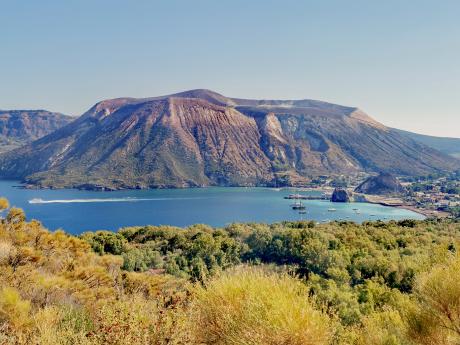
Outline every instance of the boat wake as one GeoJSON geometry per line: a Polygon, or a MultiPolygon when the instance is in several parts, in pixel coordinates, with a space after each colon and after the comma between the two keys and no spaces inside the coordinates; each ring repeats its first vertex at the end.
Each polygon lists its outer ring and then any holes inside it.
{"type": "Polygon", "coordinates": [[[122,198],[99,198],[77,199],[65,199],[45,200],[41,198],[34,198],[28,201],[30,205],[31,204],[43,204],[64,203],[96,203],[119,202],[130,202],[153,201],[173,201],[178,200],[199,199],[197,198],[140,198],[124,197],[122,198]]]}

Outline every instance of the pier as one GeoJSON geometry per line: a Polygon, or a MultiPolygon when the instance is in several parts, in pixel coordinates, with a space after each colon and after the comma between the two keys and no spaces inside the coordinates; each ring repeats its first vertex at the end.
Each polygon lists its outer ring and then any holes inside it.
{"type": "Polygon", "coordinates": [[[328,195],[311,196],[311,195],[292,194],[288,196],[283,197],[285,198],[283,199],[298,200],[330,200],[330,196],[328,195]]]}

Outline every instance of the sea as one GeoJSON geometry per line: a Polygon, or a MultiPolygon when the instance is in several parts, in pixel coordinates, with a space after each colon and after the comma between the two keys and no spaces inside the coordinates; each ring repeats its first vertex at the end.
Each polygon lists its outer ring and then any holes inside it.
{"type": "MultiPolygon", "coordinates": [[[[21,189],[19,181],[0,180],[0,197],[6,197],[11,205],[24,209],[29,220],[34,219],[38,220],[49,230],[62,229],[69,233],[77,235],[86,231],[105,230],[117,231],[120,227],[150,225],[168,225],[184,227],[200,223],[218,227],[222,227],[235,222],[252,222],[271,223],[289,220],[311,220],[321,223],[337,220],[346,220],[360,223],[369,220],[379,220],[424,219],[423,215],[408,210],[367,203],[333,203],[326,200],[304,200],[305,211],[301,212],[292,209],[293,200],[283,198],[299,191],[291,189],[229,187],[218,187],[181,189],[128,190],[106,192],[69,189],[52,190],[48,189],[21,189]]],[[[318,191],[308,191],[299,194],[318,196],[322,193],[318,191]]]]}

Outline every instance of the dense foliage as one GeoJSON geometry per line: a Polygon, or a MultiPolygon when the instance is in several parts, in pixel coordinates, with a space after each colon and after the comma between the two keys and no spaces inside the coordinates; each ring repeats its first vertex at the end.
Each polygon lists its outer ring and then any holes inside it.
{"type": "MultiPolygon", "coordinates": [[[[179,286],[181,281],[167,276],[153,275],[122,271],[123,259],[119,256],[95,254],[86,242],[61,231],[51,233],[46,230],[36,221],[26,222],[23,211],[12,207],[0,224],[0,344],[167,344],[173,341],[187,343],[188,333],[180,331],[183,325],[181,307],[185,296],[179,286]]],[[[0,201],[0,206],[7,206],[6,201],[0,201]]]]}
{"type": "Polygon", "coordinates": [[[163,270],[172,275],[202,282],[217,272],[239,263],[262,264],[274,264],[282,267],[303,279],[319,302],[332,312],[337,313],[344,325],[358,324],[363,316],[397,301],[413,290],[416,275],[444,258],[446,254],[455,252],[460,238],[459,223],[429,221],[423,222],[407,220],[398,222],[371,222],[360,225],[350,222],[332,223],[325,225],[316,225],[312,222],[288,222],[270,225],[260,224],[234,224],[222,229],[213,229],[202,224],[185,229],[169,227],[141,227],[125,228],[116,233],[105,231],[86,233],[81,236],[100,254],[109,253],[124,256],[123,268],[129,271],[163,270]]]}
{"type": "MultiPolygon", "coordinates": [[[[318,225],[312,222],[286,222],[278,224],[234,224],[222,229],[196,225],[185,229],[170,227],[134,227],[122,229],[116,233],[105,231],[86,233],[77,238],[60,231],[50,233],[36,221],[27,222],[21,209],[12,208],[4,211],[0,226],[0,344],[322,344],[340,345],[385,344],[458,344],[460,340],[460,259],[457,254],[460,243],[460,223],[452,221],[430,221],[372,222],[359,225],[347,222],[318,225]]],[[[8,209],[8,203],[0,198],[0,209],[8,209]]]]}

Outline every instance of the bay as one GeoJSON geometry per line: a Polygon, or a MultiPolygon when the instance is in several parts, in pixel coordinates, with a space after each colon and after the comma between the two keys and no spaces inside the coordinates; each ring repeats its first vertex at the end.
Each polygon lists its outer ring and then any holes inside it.
{"type": "MultiPolygon", "coordinates": [[[[366,203],[351,203],[345,204],[319,200],[304,201],[306,208],[306,215],[291,209],[292,200],[283,199],[294,191],[287,189],[220,187],[184,189],[130,190],[107,192],[84,191],[71,189],[51,190],[35,190],[18,188],[20,182],[0,180],[0,195],[9,199],[11,205],[24,209],[28,219],[36,219],[42,222],[44,226],[51,230],[62,229],[73,234],[79,234],[85,231],[104,230],[116,230],[120,227],[142,225],[163,225],[186,226],[201,223],[219,227],[235,222],[258,222],[271,223],[286,220],[298,220],[305,219],[323,222],[334,220],[349,220],[361,223],[366,220],[415,219],[424,219],[423,215],[407,210],[366,203]],[[331,207],[337,210],[333,212],[328,211],[331,207]]],[[[320,194],[320,192],[301,192],[310,195],[320,194]]]]}

